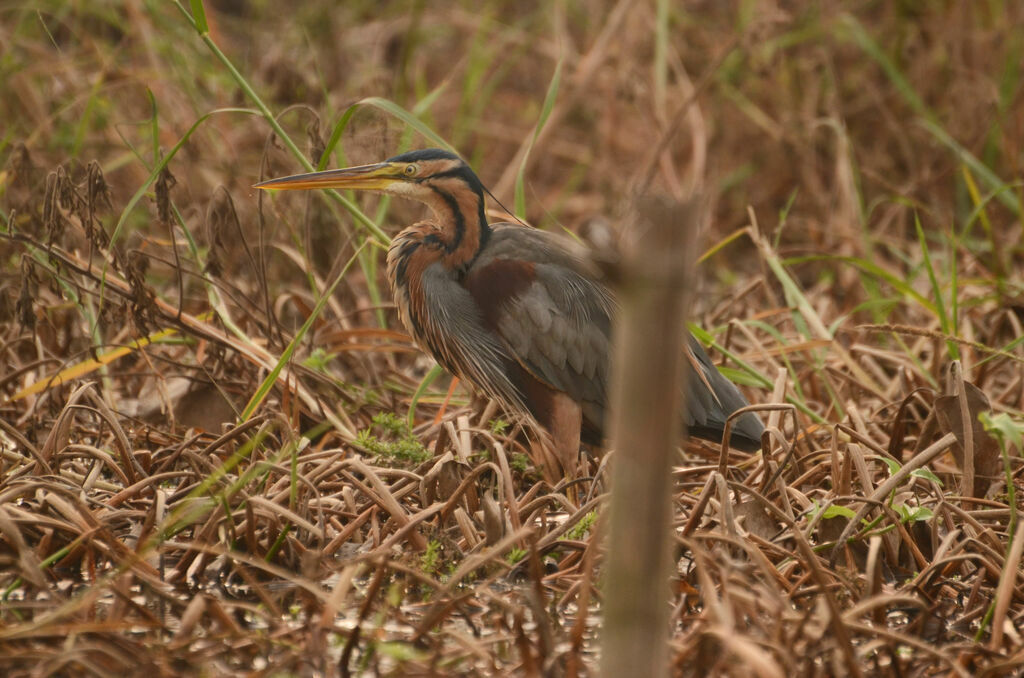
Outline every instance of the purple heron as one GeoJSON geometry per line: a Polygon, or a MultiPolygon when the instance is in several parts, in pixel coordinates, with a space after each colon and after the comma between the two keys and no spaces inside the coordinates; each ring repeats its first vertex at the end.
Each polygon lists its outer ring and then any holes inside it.
{"type": "MultiPolygon", "coordinates": [[[[594,445],[602,444],[607,410],[611,329],[616,310],[615,298],[578,244],[555,234],[514,223],[489,223],[485,213],[485,189],[478,177],[460,157],[443,149],[426,149],[404,153],[380,163],[284,177],[256,184],[257,188],[280,190],[336,188],[378,192],[420,201],[430,208],[434,217],[405,228],[392,241],[387,258],[388,275],[400,317],[418,345],[446,369],[512,411],[527,415],[550,434],[555,455],[565,471],[574,471],[581,441],[594,445]]],[[[715,368],[700,343],[690,334],[687,349],[692,375],[687,379],[685,423],[691,436],[720,442],[728,416],[748,404],[738,389],[715,368]]],[[[759,449],[763,424],[749,411],[732,422],[730,446],[747,451],[759,449]]]]}

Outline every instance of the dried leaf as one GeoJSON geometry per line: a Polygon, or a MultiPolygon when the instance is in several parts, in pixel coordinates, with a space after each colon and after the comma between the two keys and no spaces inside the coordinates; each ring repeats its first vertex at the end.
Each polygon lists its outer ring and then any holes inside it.
{"type": "MultiPolygon", "coordinates": [[[[978,418],[979,414],[991,411],[991,405],[986,395],[972,383],[964,381],[965,391],[973,439],[974,483],[973,497],[985,497],[988,490],[1001,475],[1001,461],[999,445],[995,438],[987,432],[978,418]]],[[[942,434],[953,432],[957,441],[952,450],[959,467],[964,469],[964,457],[965,433],[962,417],[959,395],[944,395],[936,398],[934,407],[942,434]]]]}

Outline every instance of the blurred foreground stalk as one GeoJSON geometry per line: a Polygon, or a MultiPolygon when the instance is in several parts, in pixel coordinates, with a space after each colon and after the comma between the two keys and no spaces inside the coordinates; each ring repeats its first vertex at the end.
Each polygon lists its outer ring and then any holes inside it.
{"type": "Polygon", "coordinates": [[[607,678],[627,676],[668,676],[668,643],[671,501],[671,457],[680,437],[683,402],[685,315],[688,304],[698,212],[696,200],[682,204],[662,198],[644,198],[638,201],[615,276],[620,304],[612,376],[612,438],[614,451],[602,647],[601,674],[607,678]]]}

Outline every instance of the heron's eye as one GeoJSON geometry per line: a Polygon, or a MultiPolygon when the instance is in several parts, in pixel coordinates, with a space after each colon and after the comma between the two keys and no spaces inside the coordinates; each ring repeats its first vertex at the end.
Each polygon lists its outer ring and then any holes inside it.
{"type": "Polygon", "coordinates": [[[408,176],[412,176],[416,173],[417,169],[414,164],[408,164],[404,169],[404,173],[408,176]]]}

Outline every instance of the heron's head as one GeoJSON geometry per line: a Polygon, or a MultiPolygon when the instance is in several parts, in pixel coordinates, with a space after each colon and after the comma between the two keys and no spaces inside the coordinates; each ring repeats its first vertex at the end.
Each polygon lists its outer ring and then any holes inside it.
{"type": "Polygon", "coordinates": [[[268,190],[289,190],[333,188],[379,192],[414,199],[430,204],[445,196],[450,196],[457,199],[473,194],[483,200],[483,187],[477,176],[463,160],[453,153],[440,149],[424,149],[404,153],[379,163],[296,175],[269,180],[256,184],[256,188],[268,190]]]}

